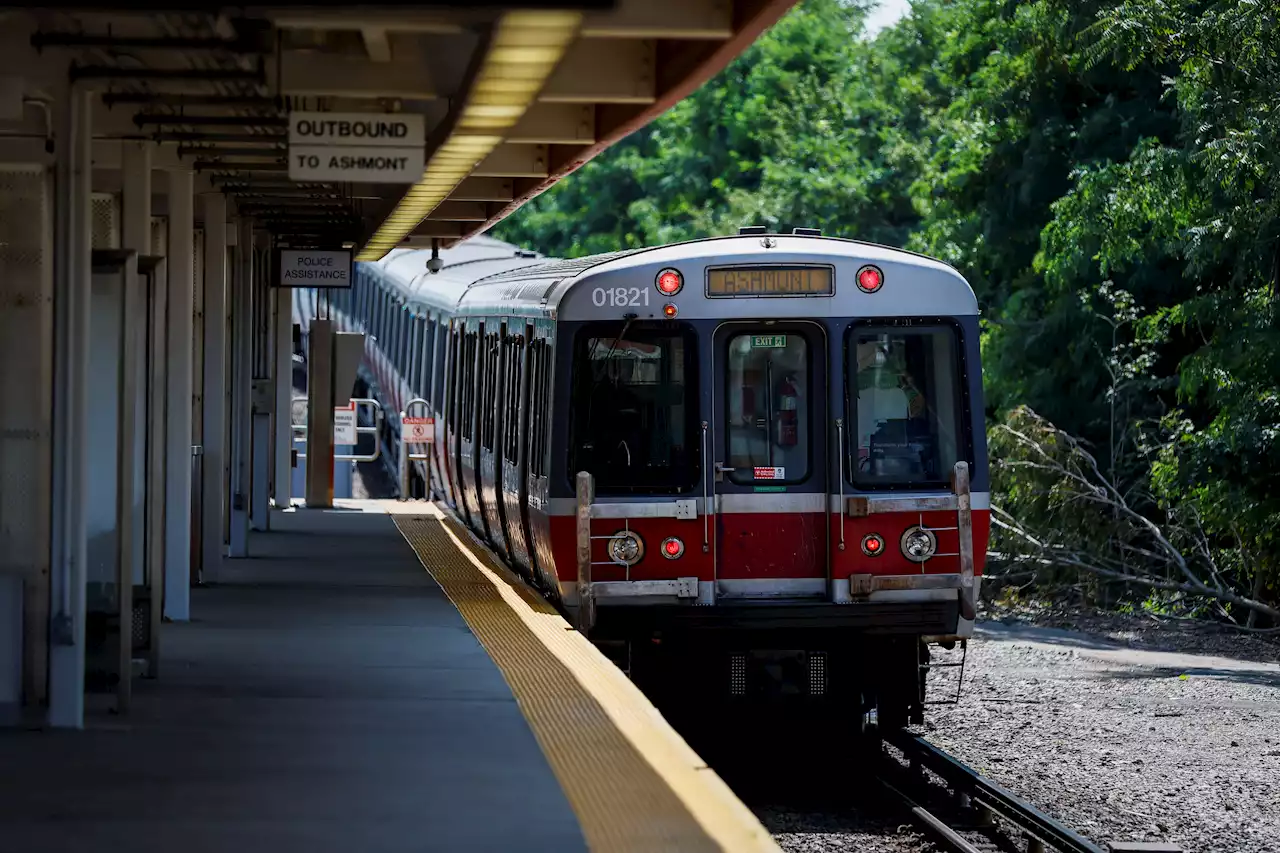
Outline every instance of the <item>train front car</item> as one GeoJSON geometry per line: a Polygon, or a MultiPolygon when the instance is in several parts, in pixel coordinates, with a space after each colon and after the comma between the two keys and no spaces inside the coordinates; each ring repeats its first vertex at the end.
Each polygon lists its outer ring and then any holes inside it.
{"type": "Polygon", "coordinates": [[[545,306],[556,322],[555,421],[550,449],[550,500],[530,514],[546,514],[562,599],[573,612],[589,597],[593,638],[616,649],[641,686],[686,708],[713,702],[794,702],[867,721],[875,710],[883,728],[921,718],[926,644],[968,638],[990,527],[976,299],[963,277],[941,262],[907,252],[822,236],[749,233],[634,252],[597,263],[551,290],[545,306]],[[591,473],[590,542],[579,542],[577,473],[591,473]],[[578,545],[589,545],[590,566],[579,566],[578,545]]]}

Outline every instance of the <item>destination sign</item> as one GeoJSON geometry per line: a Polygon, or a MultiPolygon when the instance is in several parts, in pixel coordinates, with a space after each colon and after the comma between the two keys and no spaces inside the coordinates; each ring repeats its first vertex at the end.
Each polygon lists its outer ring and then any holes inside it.
{"type": "Polygon", "coordinates": [[[727,267],[708,269],[706,291],[707,297],[748,297],[801,296],[834,296],[834,277],[831,267],[791,266],[769,266],[765,267],[727,267]]]}
{"type": "Polygon", "coordinates": [[[348,113],[294,112],[289,115],[288,173],[291,180],[411,184],[421,179],[425,163],[425,120],[423,115],[408,113],[348,113]]]}

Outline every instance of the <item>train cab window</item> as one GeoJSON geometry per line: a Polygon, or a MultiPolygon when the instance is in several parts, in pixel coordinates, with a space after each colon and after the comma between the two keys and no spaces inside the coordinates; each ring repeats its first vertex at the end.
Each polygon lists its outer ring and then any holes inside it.
{"type": "Polygon", "coordinates": [[[948,483],[954,463],[967,455],[962,418],[962,371],[956,330],[945,327],[917,328],[856,326],[850,331],[847,346],[848,420],[852,425],[849,462],[854,483],[870,487],[895,485],[938,486],[948,483]]]}
{"type": "Polygon", "coordinates": [[[584,470],[593,474],[598,493],[646,493],[685,492],[694,488],[698,477],[700,432],[697,419],[696,338],[692,328],[646,328],[641,324],[606,323],[589,326],[578,334],[574,356],[569,478],[584,470]]]}
{"type": "Polygon", "coordinates": [[[812,397],[810,390],[810,346],[801,334],[760,334],[752,332],[735,334],[728,340],[726,390],[726,431],[728,466],[736,470],[728,474],[732,481],[751,485],[758,478],[756,468],[775,468],[771,479],[796,484],[808,478],[812,455],[810,446],[812,397]]]}

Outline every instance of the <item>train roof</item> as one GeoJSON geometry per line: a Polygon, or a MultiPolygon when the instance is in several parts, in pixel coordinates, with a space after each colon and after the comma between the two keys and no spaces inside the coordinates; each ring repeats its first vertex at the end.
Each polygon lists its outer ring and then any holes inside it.
{"type": "MultiPolygon", "coordinates": [[[[835,270],[836,294],[820,313],[847,316],[895,316],[920,314],[923,305],[936,316],[976,315],[977,303],[971,287],[954,268],[934,258],[886,246],[842,238],[802,235],[769,235],[754,234],[707,238],[568,259],[552,259],[488,237],[474,238],[440,254],[446,267],[436,276],[425,271],[428,250],[409,250],[383,261],[391,278],[411,305],[465,314],[548,314],[565,319],[615,319],[621,315],[614,305],[593,305],[585,290],[641,284],[641,295],[658,297],[651,285],[659,271],[668,266],[682,270],[687,285],[677,301],[682,317],[693,317],[702,309],[715,311],[715,316],[759,313],[758,300],[704,298],[703,281],[707,267],[736,264],[769,266],[819,263],[835,270]],[[880,266],[885,276],[884,290],[876,294],[861,293],[853,284],[854,273],[865,263],[880,266]]],[[[815,312],[812,301],[802,307],[794,298],[771,300],[782,317],[815,312]]],[[[648,298],[639,316],[660,318],[662,298],[648,298]]]]}

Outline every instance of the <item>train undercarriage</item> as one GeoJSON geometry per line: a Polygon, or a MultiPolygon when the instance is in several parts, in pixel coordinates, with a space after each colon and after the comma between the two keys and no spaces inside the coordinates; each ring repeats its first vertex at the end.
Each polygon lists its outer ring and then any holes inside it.
{"type": "Polygon", "coordinates": [[[954,601],[882,606],[774,602],[719,604],[713,607],[601,608],[592,637],[679,730],[690,735],[713,728],[716,741],[756,738],[771,725],[836,733],[844,746],[878,738],[880,733],[923,721],[926,682],[931,656],[928,638],[953,632],[958,611],[954,601]]]}

